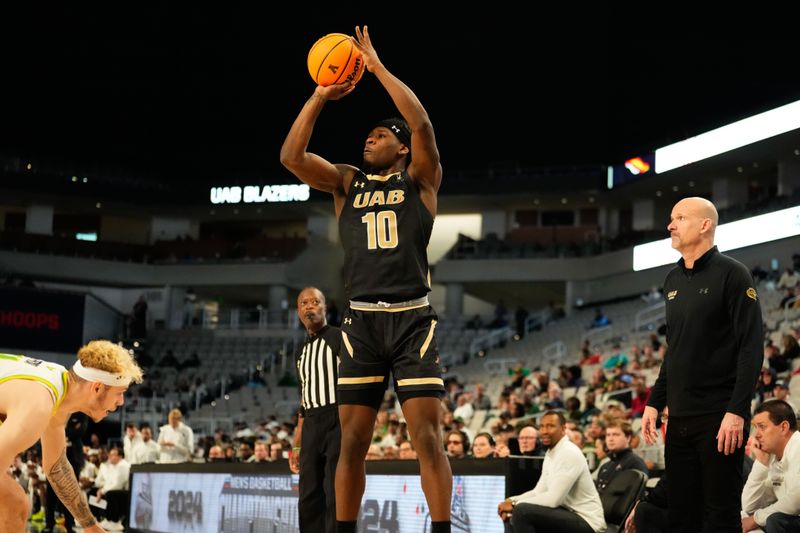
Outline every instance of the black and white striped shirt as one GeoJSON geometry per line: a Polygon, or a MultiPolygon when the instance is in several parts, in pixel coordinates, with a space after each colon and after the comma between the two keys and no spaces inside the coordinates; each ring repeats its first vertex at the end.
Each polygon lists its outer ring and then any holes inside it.
{"type": "Polygon", "coordinates": [[[300,386],[301,416],[305,416],[305,411],[336,403],[336,387],[338,372],[338,359],[341,341],[341,332],[339,328],[325,325],[315,336],[307,336],[305,342],[299,351],[296,361],[298,380],[300,386]]]}

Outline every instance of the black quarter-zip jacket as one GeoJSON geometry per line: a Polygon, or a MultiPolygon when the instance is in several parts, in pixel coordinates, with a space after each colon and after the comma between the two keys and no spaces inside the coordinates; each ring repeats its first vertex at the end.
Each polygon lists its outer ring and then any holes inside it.
{"type": "Polygon", "coordinates": [[[729,412],[739,415],[746,420],[750,418],[750,406],[763,358],[762,316],[757,293],[749,270],[741,263],[723,254],[714,246],[695,262],[692,269],[686,268],[682,258],[667,276],[664,285],[664,296],[666,305],[667,353],[647,404],[660,411],[667,405],[671,416],[690,416],[729,412]]]}

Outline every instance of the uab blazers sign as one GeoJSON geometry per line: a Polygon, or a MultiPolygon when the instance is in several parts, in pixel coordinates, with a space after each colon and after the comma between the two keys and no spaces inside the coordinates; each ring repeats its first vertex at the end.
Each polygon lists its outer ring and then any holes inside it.
{"type": "Polygon", "coordinates": [[[83,329],[85,295],[6,287],[0,287],[0,347],[17,349],[21,351],[32,350],[63,352],[75,352],[81,346],[83,329]]]}

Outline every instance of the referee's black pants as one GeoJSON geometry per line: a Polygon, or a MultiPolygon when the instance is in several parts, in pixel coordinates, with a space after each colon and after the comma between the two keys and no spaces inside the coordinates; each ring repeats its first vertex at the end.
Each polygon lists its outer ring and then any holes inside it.
{"type": "Polygon", "coordinates": [[[306,410],[302,428],[300,462],[299,495],[298,509],[300,533],[335,533],[336,519],[334,478],[340,450],[340,429],[337,405],[330,405],[306,410]]]}
{"type": "MultiPolygon", "coordinates": [[[[744,443],[730,455],[717,451],[717,435],[724,413],[681,417],[670,415],[667,432],[665,451],[666,455],[669,531],[674,533],[721,532],[741,533],[741,496],[743,488],[742,468],[744,457],[744,443]]],[[[749,437],[745,427],[744,442],[749,437]]]]}

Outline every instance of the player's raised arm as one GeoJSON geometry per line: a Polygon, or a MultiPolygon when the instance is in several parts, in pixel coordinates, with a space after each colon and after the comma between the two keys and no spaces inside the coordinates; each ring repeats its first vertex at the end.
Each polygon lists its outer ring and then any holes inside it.
{"type": "Polygon", "coordinates": [[[435,138],[433,127],[427,112],[414,92],[403,82],[388,70],[379,59],[371,40],[367,26],[362,29],[357,27],[354,42],[364,58],[366,68],[376,76],[389,94],[398,110],[411,128],[411,163],[407,170],[423,190],[428,189],[434,194],[438,192],[442,178],[442,170],[439,153],[435,138]]]}
{"type": "Polygon", "coordinates": [[[352,167],[345,165],[334,165],[319,155],[306,151],[316,122],[327,100],[337,100],[352,91],[354,86],[351,82],[347,81],[343,84],[324,87],[319,85],[303,107],[294,122],[282,146],[280,154],[280,160],[282,164],[303,182],[316,189],[334,194],[338,194],[343,188],[344,177],[352,167]]]}

